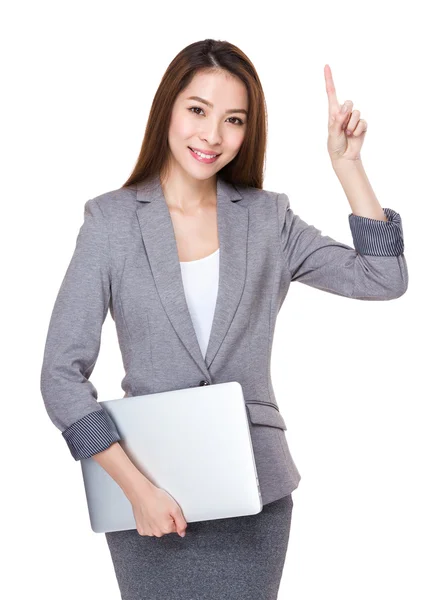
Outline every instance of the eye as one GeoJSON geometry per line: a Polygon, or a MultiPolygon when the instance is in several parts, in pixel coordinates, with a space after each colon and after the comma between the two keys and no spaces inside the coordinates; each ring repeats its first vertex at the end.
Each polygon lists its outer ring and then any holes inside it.
{"type": "Polygon", "coordinates": [[[230,119],[235,119],[239,122],[238,125],[243,125],[244,123],[240,118],[236,117],[230,117],[230,119]]]}
{"type": "MultiPolygon", "coordinates": [[[[192,107],[187,110],[192,111],[192,108],[194,112],[196,110],[200,110],[202,111],[203,109],[199,107],[192,107]]],[[[199,113],[194,113],[197,114],[199,113]]]]}
{"type": "MultiPolygon", "coordinates": [[[[198,114],[196,115],[200,116],[199,113],[195,112],[194,111],[198,110],[203,112],[203,110],[202,108],[197,106],[194,106],[187,109],[192,112],[194,113],[192,114],[198,114]]],[[[237,123],[233,123],[231,124],[242,125],[245,123],[239,118],[237,117],[229,117],[229,119],[234,119],[239,122],[237,123]]]]}

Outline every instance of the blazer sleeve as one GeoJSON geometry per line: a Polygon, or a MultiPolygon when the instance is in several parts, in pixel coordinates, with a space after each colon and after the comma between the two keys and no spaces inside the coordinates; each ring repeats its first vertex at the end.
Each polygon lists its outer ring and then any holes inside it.
{"type": "Polygon", "coordinates": [[[111,293],[109,240],[105,219],[95,198],[84,204],[84,221],[77,236],[75,249],[57,295],[48,328],[43,359],[40,382],[42,397],[50,419],[61,432],[75,460],[86,458],[102,451],[121,438],[111,417],[97,401],[97,390],[89,379],[96,363],[100,348],[101,330],[108,311],[111,293]]]}
{"type": "Polygon", "coordinates": [[[397,298],[404,294],[408,286],[408,272],[404,252],[403,231],[400,214],[389,208],[382,208],[388,222],[350,214],[349,223],[355,248],[322,234],[320,230],[304,221],[291,210],[288,195],[278,194],[278,216],[282,255],[285,266],[291,276],[291,281],[297,281],[330,293],[361,300],[389,300],[397,298]]]}

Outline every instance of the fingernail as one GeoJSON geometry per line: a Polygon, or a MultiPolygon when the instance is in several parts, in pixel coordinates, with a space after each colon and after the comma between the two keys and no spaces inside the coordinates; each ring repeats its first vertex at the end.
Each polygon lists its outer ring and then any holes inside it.
{"type": "Polygon", "coordinates": [[[185,532],[183,532],[179,535],[182,537],[186,536],[185,535],[185,532]]]}
{"type": "Polygon", "coordinates": [[[343,113],[343,114],[347,112],[347,108],[348,108],[347,104],[343,104],[341,108],[341,113],[343,113]]]}

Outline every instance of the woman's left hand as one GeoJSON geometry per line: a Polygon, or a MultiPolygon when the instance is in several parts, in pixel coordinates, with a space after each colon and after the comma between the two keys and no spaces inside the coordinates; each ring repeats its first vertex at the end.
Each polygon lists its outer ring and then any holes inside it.
{"type": "Polygon", "coordinates": [[[353,101],[347,100],[342,106],[338,103],[331,71],[329,65],[325,65],[324,72],[329,105],[328,136],[327,146],[330,157],[333,162],[345,160],[355,161],[361,159],[360,153],[367,129],[367,122],[360,118],[360,111],[356,110],[351,110],[353,106],[353,101]],[[347,107],[347,112],[341,112],[341,107],[347,107]]]}

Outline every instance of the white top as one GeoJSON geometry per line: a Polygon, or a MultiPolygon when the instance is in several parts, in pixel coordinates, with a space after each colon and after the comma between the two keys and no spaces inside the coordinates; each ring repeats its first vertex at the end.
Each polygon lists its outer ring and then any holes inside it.
{"type": "Polygon", "coordinates": [[[204,358],[207,348],[211,330],[215,309],[217,297],[219,276],[219,247],[215,252],[201,259],[190,261],[179,261],[181,269],[183,283],[186,299],[190,314],[202,354],[204,358]]]}

